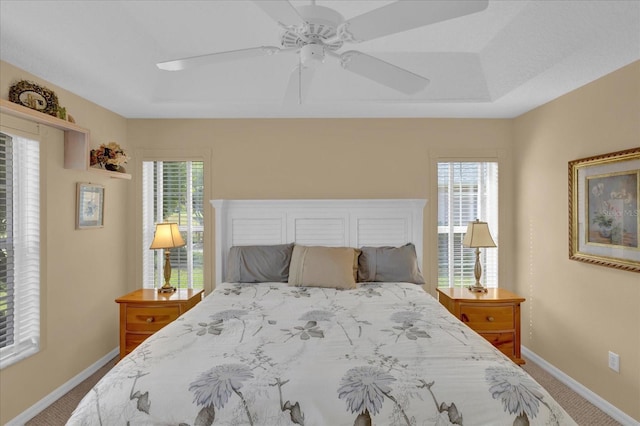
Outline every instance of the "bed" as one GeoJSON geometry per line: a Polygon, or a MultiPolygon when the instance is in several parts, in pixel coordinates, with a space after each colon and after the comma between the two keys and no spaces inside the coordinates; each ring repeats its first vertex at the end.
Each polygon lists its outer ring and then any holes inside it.
{"type": "Polygon", "coordinates": [[[82,400],[67,424],[73,425],[444,425],[576,424],[537,382],[485,340],[463,325],[422,288],[422,246],[424,200],[358,200],[226,201],[212,201],[216,216],[216,288],[201,303],[142,343],[111,370],[82,400]]]}

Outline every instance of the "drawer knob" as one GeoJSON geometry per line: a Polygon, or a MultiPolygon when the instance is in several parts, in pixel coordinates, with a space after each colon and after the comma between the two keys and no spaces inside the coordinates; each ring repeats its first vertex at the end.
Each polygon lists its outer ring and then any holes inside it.
{"type": "Polygon", "coordinates": [[[495,321],[494,317],[490,316],[488,316],[487,319],[488,322],[493,322],[495,321]]]}
{"type": "Polygon", "coordinates": [[[148,317],[146,320],[147,323],[152,323],[154,320],[154,318],[152,317],[148,317]]]}

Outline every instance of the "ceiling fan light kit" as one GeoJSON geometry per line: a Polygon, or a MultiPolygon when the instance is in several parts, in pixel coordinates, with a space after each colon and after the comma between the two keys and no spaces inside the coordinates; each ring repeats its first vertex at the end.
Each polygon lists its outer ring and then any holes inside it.
{"type": "Polygon", "coordinates": [[[330,8],[316,5],[314,0],[310,4],[296,8],[287,0],[254,0],[254,4],[261,9],[284,29],[280,42],[282,47],[264,46],[190,57],[158,63],[157,67],[163,70],[177,71],[200,66],[282,53],[298,53],[298,63],[291,73],[285,96],[285,103],[291,102],[302,103],[308,93],[315,69],[319,69],[326,56],[336,58],[344,69],[406,95],[412,95],[424,90],[429,83],[429,79],[423,76],[365,53],[353,50],[342,53],[337,52],[346,43],[357,43],[482,11],[488,6],[488,0],[398,1],[370,11],[346,21],[340,13],[330,8]]]}
{"type": "Polygon", "coordinates": [[[300,61],[303,66],[315,67],[324,62],[325,54],[325,49],[322,45],[318,44],[308,44],[301,47],[300,52],[300,61]]]}

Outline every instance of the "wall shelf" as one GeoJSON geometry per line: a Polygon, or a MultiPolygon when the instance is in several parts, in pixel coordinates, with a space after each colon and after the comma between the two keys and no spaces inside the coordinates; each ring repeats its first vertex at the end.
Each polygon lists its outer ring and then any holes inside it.
{"type": "Polygon", "coordinates": [[[126,173],[113,172],[105,170],[93,168],[89,166],[89,151],[90,131],[76,124],[23,106],[4,99],[0,99],[0,112],[17,117],[56,128],[64,131],[65,136],[64,145],[64,168],[71,169],[88,171],[105,175],[114,178],[127,179],[131,179],[131,175],[126,173]]]}
{"type": "Polygon", "coordinates": [[[119,172],[110,171],[103,169],[95,167],[90,167],[89,166],[88,171],[106,176],[108,176],[112,178],[130,180],[132,176],[131,175],[131,174],[119,172]]]}

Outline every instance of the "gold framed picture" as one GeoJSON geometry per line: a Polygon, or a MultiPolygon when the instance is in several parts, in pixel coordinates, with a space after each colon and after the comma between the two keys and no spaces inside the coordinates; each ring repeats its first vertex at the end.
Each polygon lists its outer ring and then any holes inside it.
{"type": "Polygon", "coordinates": [[[639,208],[640,188],[640,147],[576,160],[569,162],[569,259],[636,272],[640,272],[640,219],[639,208]]]}
{"type": "Polygon", "coordinates": [[[76,224],[76,229],[85,229],[102,228],[104,225],[104,186],[95,184],[85,183],[77,183],[77,195],[76,224]]]}

